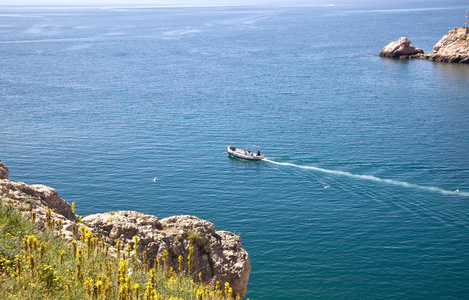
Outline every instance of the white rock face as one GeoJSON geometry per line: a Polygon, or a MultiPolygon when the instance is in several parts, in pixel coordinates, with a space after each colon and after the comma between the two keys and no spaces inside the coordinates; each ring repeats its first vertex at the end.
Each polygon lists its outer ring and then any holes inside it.
{"type": "Polygon", "coordinates": [[[72,210],[71,205],[61,198],[59,196],[55,189],[42,185],[30,185],[20,182],[14,182],[4,179],[0,179],[0,195],[6,198],[19,201],[20,203],[24,203],[25,205],[29,205],[32,210],[37,210],[41,216],[48,208],[52,209],[55,214],[59,215],[68,220],[72,221],[76,221],[76,217],[72,210]]]}
{"type": "Polygon", "coordinates": [[[450,31],[434,46],[433,51],[430,57],[430,60],[446,62],[452,62],[469,63],[469,30],[466,30],[466,28],[455,28],[450,31]]]}
{"type": "Polygon", "coordinates": [[[421,49],[411,46],[410,47],[410,42],[406,37],[401,37],[398,41],[392,42],[381,50],[380,56],[387,57],[413,58],[428,59],[433,61],[446,62],[469,63],[469,28],[455,28],[449,31],[434,47],[432,53],[425,54],[421,49]]]}
{"type": "Polygon", "coordinates": [[[186,266],[190,244],[194,246],[193,258],[194,264],[192,272],[196,274],[202,273],[203,281],[208,282],[219,281],[222,285],[228,281],[234,292],[242,298],[246,294],[248,281],[251,268],[250,259],[248,254],[241,244],[240,237],[230,232],[222,231],[215,231],[214,224],[193,216],[175,216],[159,220],[154,216],[131,211],[120,211],[87,216],[83,220],[96,236],[104,236],[107,242],[114,246],[120,237],[124,249],[128,245],[133,246],[133,236],[138,236],[140,241],[139,246],[139,251],[146,251],[148,259],[153,260],[157,257],[162,257],[164,249],[168,251],[169,267],[178,270],[178,261],[179,255],[183,255],[186,266]]]}
{"type": "MultiPolygon", "coordinates": [[[[174,216],[160,220],[154,216],[132,211],[119,211],[87,216],[82,220],[98,238],[104,237],[110,248],[111,256],[118,239],[122,240],[122,249],[126,249],[127,245],[133,246],[133,236],[139,236],[139,251],[146,251],[148,259],[152,261],[158,257],[162,257],[164,249],[168,251],[168,266],[178,271],[179,267],[178,259],[181,254],[184,258],[184,264],[186,267],[190,244],[194,246],[193,257],[193,274],[202,273],[202,278],[206,283],[219,281],[222,288],[227,281],[232,288],[234,294],[243,298],[246,293],[251,267],[249,255],[243,247],[239,236],[227,231],[216,231],[213,224],[193,216],[174,216]]],[[[72,209],[71,205],[61,198],[55,189],[42,185],[29,185],[0,178],[0,200],[9,204],[13,201],[13,206],[29,219],[34,211],[39,226],[45,226],[46,211],[51,208],[54,224],[61,218],[63,225],[61,233],[66,239],[70,240],[79,238],[79,229],[73,235],[73,228],[79,228],[78,220],[72,209]]],[[[8,178],[8,170],[0,161],[0,173],[2,177],[8,178]]]]}
{"type": "Polygon", "coordinates": [[[419,48],[412,46],[410,46],[411,42],[405,37],[401,37],[396,41],[392,42],[383,48],[383,49],[380,54],[380,56],[385,57],[397,57],[410,55],[414,55],[419,53],[423,53],[423,50],[419,48]]]}
{"type": "Polygon", "coordinates": [[[56,190],[43,185],[30,185],[20,182],[14,182],[4,179],[0,179],[0,200],[11,203],[13,200],[14,207],[23,213],[22,214],[29,218],[33,212],[36,214],[36,221],[39,226],[45,227],[46,219],[46,213],[48,209],[52,210],[51,217],[55,224],[61,218],[63,225],[61,232],[66,239],[73,240],[72,227],[76,225],[77,218],[73,212],[70,204],[60,198],[56,190]]]}

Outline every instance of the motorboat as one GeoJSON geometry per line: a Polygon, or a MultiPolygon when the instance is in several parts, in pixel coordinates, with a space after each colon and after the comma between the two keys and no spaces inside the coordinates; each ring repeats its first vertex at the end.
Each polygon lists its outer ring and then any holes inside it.
{"type": "Polygon", "coordinates": [[[228,146],[227,149],[229,155],[242,159],[251,160],[262,160],[266,157],[258,151],[257,153],[247,150],[240,149],[232,146],[228,146]]]}

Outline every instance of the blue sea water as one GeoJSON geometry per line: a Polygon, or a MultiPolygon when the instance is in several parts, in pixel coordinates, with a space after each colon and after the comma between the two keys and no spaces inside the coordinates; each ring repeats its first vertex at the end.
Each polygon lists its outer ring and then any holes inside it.
{"type": "Polygon", "coordinates": [[[427,53],[448,30],[462,26],[467,5],[464,1],[434,1],[377,5],[186,7],[0,7],[0,159],[10,168],[10,180],[54,187],[67,202],[75,202],[80,215],[121,210],[135,210],[161,217],[188,213],[215,223],[216,229],[237,232],[250,255],[252,266],[247,297],[256,299],[469,299],[469,65],[439,63],[422,60],[381,59],[378,54],[386,44],[404,35],[427,53]],[[268,160],[261,162],[247,162],[227,157],[226,146],[260,148],[268,160]]]}

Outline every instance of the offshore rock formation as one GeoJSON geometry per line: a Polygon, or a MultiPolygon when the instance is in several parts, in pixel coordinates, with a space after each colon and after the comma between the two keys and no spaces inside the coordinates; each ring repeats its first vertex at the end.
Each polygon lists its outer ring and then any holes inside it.
{"type": "Polygon", "coordinates": [[[186,259],[189,255],[189,248],[192,243],[194,247],[193,255],[194,263],[192,272],[196,274],[202,273],[203,281],[208,282],[229,282],[234,292],[242,298],[246,294],[248,281],[251,268],[249,255],[242,246],[240,237],[230,232],[222,231],[215,231],[214,224],[193,216],[174,216],[160,220],[154,216],[132,211],[121,211],[86,216],[83,221],[92,230],[95,235],[104,237],[110,245],[115,246],[119,238],[122,242],[123,248],[134,243],[132,239],[136,234],[139,238],[139,247],[146,251],[148,259],[152,261],[158,257],[162,257],[164,249],[168,251],[168,267],[178,270],[178,258],[181,254],[186,259]]]}
{"type": "Polygon", "coordinates": [[[407,58],[430,59],[428,60],[443,62],[448,62],[469,63],[469,29],[465,28],[455,28],[447,33],[433,48],[433,53],[424,53],[421,49],[410,46],[410,42],[406,37],[402,37],[396,42],[392,42],[381,50],[380,56],[386,57],[407,58]]]}
{"type": "Polygon", "coordinates": [[[401,37],[396,41],[392,42],[383,48],[379,55],[383,57],[396,57],[412,55],[423,53],[423,50],[419,48],[412,46],[410,46],[411,42],[405,37],[401,37]]]}
{"type": "MultiPolygon", "coordinates": [[[[242,298],[245,296],[251,267],[249,255],[242,246],[240,237],[230,232],[222,231],[216,231],[213,224],[193,216],[175,216],[160,220],[156,217],[137,212],[127,211],[91,215],[83,218],[82,222],[89,227],[95,236],[104,238],[110,248],[111,255],[117,251],[114,247],[119,238],[122,242],[122,249],[126,249],[127,245],[133,246],[133,237],[138,236],[140,241],[139,246],[139,251],[146,251],[148,259],[153,261],[156,257],[161,257],[164,250],[168,251],[168,267],[178,270],[178,260],[180,254],[184,257],[186,266],[190,245],[193,244],[193,266],[192,273],[197,274],[202,273],[202,277],[205,283],[219,281],[222,287],[228,281],[234,293],[242,298]]],[[[81,225],[70,204],[60,198],[56,190],[43,185],[29,185],[19,182],[8,181],[8,170],[0,161],[0,200],[12,205],[26,217],[30,218],[34,211],[36,218],[36,223],[41,227],[45,227],[47,210],[52,209],[52,219],[57,225],[57,220],[61,219],[63,226],[60,232],[66,239],[70,240],[79,238],[79,230],[75,230],[81,225]]]]}
{"type": "Polygon", "coordinates": [[[469,63],[469,30],[466,30],[466,28],[455,28],[450,31],[435,45],[433,49],[433,53],[429,57],[429,59],[434,61],[449,62],[469,63]]]}

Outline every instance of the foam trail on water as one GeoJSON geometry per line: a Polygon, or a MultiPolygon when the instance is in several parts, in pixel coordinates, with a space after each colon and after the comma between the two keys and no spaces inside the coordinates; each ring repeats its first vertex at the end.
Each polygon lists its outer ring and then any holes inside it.
{"type": "Polygon", "coordinates": [[[451,194],[469,197],[469,192],[456,192],[443,189],[438,187],[426,186],[422,186],[415,184],[409,183],[404,181],[400,181],[388,179],[384,179],[380,178],[370,175],[364,175],[349,173],[350,172],[332,170],[310,166],[303,166],[290,163],[286,163],[273,161],[268,159],[264,160],[274,164],[293,167],[304,169],[311,170],[332,174],[356,178],[389,184],[408,188],[412,188],[441,193],[447,195],[451,194]]]}

